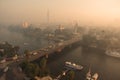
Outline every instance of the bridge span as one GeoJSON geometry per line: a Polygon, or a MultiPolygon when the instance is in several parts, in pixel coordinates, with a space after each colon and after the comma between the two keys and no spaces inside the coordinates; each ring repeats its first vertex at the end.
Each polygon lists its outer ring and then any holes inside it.
{"type": "Polygon", "coordinates": [[[49,56],[47,55],[52,54],[56,52],[60,52],[62,50],[66,47],[70,46],[75,43],[79,42],[81,39],[81,38],[77,36],[78,37],[73,37],[72,39],[68,40],[62,42],[62,44],[56,43],[55,42],[54,47],[49,47],[49,45],[43,48],[32,51],[30,51],[30,53],[29,57],[24,55],[20,56],[17,56],[19,57],[15,60],[8,61],[4,63],[0,64],[0,68],[3,67],[8,66],[6,65],[16,64],[14,63],[19,64],[25,60],[32,61],[33,61],[43,56],[49,56]]]}

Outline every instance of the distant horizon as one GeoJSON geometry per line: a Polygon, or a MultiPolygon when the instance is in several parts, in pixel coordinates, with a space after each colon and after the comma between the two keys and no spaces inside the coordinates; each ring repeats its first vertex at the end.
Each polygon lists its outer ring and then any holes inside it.
{"type": "Polygon", "coordinates": [[[82,25],[97,26],[115,26],[120,27],[120,1],[116,0],[1,0],[0,3],[0,24],[8,25],[15,24],[20,24],[26,21],[31,24],[38,24],[47,23],[49,18],[49,23],[55,23],[53,24],[60,23],[73,23],[77,22],[82,25]],[[49,9],[49,13],[48,15],[48,11],[49,9]]]}

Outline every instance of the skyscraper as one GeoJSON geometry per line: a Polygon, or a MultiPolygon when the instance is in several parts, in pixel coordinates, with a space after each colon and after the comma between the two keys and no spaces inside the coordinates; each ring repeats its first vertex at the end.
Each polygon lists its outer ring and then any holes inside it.
{"type": "Polygon", "coordinates": [[[75,33],[79,32],[77,31],[78,27],[78,23],[76,23],[74,27],[74,33],[75,33]]]}

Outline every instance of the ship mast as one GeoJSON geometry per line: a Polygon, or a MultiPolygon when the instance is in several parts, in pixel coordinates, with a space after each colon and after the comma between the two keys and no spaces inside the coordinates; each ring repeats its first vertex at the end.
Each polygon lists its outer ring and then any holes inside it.
{"type": "Polygon", "coordinates": [[[86,77],[87,80],[91,80],[91,68],[89,66],[89,71],[87,72],[86,77]]]}

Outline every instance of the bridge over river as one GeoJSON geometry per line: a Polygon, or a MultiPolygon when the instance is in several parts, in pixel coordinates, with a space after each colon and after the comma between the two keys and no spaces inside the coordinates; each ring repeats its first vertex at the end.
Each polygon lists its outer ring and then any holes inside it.
{"type": "Polygon", "coordinates": [[[31,54],[28,56],[30,57],[28,57],[24,55],[22,55],[18,56],[18,59],[14,60],[7,61],[4,63],[0,64],[0,68],[3,67],[8,66],[6,65],[10,65],[14,63],[19,64],[25,60],[27,59],[29,61],[33,61],[43,56],[49,56],[47,55],[52,54],[56,52],[60,52],[62,50],[66,47],[71,46],[75,43],[79,42],[81,39],[81,37],[80,36],[76,36],[72,38],[73,39],[67,40],[62,42],[62,44],[56,43],[55,42],[54,47],[49,48],[50,45],[47,46],[41,49],[33,50],[35,51],[30,51],[31,54]]]}

